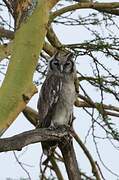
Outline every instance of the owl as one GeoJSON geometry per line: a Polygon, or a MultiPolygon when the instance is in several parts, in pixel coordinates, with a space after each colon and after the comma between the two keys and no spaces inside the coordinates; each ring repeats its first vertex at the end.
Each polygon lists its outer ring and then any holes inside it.
{"type": "MultiPolygon", "coordinates": [[[[73,108],[74,101],[76,100],[76,91],[77,91],[75,86],[76,70],[75,64],[73,60],[73,55],[71,52],[65,53],[67,52],[57,52],[51,59],[49,62],[47,75],[45,80],[41,88],[37,106],[38,110],[39,118],[41,122],[41,127],[44,128],[52,127],[56,128],[64,126],[70,126],[72,122],[73,108]]],[[[44,154],[49,155],[50,153],[50,149],[53,145],[53,142],[43,142],[42,145],[44,154]]]]}

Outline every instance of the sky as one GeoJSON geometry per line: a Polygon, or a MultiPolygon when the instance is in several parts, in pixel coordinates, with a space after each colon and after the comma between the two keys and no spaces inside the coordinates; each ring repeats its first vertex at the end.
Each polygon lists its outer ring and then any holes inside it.
{"type": "MultiPolygon", "coordinates": [[[[27,169],[30,175],[32,180],[36,180],[39,179],[39,164],[41,153],[41,149],[40,142],[36,144],[27,146],[20,152],[16,152],[16,154],[19,159],[23,164],[25,168],[26,169],[27,169]]],[[[6,152],[4,153],[0,153],[0,180],[5,180],[9,177],[15,180],[19,180],[21,176],[22,177],[27,178],[27,175],[16,161],[13,152],[6,152]]],[[[69,27],[65,27],[61,25],[54,25],[54,27],[55,31],[59,38],[62,43],[75,43],[83,41],[85,38],[85,40],[89,39],[89,34],[85,29],[78,26],[72,27],[74,28],[69,27]]],[[[108,141],[104,141],[98,140],[98,146],[101,152],[101,155],[106,165],[111,168],[114,172],[119,173],[119,165],[118,167],[119,158],[118,151],[115,151],[108,141]]],[[[74,123],[74,127],[76,131],[83,140],[84,140],[88,130],[91,124],[90,117],[86,116],[86,114],[81,109],[75,108],[75,113],[76,119],[74,123]]],[[[20,114],[15,121],[6,132],[3,137],[9,137],[11,136],[34,128],[25,118],[22,114],[21,112],[20,114]]],[[[90,165],[79,146],[74,142],[77,159],[82,170],[90,175],[91,171],[90,165]]],[[[90,61],[91,60],[80,57],[78,59],[79,64],[78,67],[81,72],[85,74],[85,73],[90,74],[91,72],[90,61]]],[[[92,138],[89,135],[87,143],[87,146],[92,155],[95,160],[99,160],[96,154],[92,138]]],[[[106,177],[106,180],[117,180],[114,176],[109,173],[100,163],[103,172],[105,177],[106,177]]],[[[28,105],[37,110],[37,104],[38,94],[36,94],[31,100],[28,105]]],[[[97,94],[98,94],[95,90],[90,88],[88,91],[88,87],[89,88],[86,84],[85,87],[87,86],[88,93],[96,99],[99,98],[97,94]]],[[[67,179],[65,168],[62,166],[64,178],[67,179]]],[[[103,133],[100,129],[96,129],[99,134],[103,133]]],[[[113,67],[115,72],[115,68],[116,69],[118,74],[118,70],[117,68],[113,67]]],[[[110,62],[109,67],[113,64],[110,62]]],[[[104,2],[103,0],[100,0],[100,2],[104,2]]],[[[105,0],[105,2],[109,2],[108,0],[107,1],[105,0]]],[[[77,16],[79,12],[78,10],[77,14],[77,16]]],[[[0,0],[1,3],[3,1],[1,0],[0,0]]],[[[37,88],[40,90],[40,87],[37,88]]],[[[108,99],[105,100],[108,102],[108,99]]],[[[119,0],[117,1],[115,2],[119,2],[119,0]]],[[[113,104],[113,100],[112,98],[112,102],[113,104]]],[[[100,59],[102,59],[101,56],[100,59]]]]}

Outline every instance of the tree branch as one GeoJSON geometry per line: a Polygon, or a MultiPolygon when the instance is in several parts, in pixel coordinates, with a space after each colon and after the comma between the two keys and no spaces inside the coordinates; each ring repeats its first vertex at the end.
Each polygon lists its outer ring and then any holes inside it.
{"type": "Polygon", "coordinates": [[[85,3],[87,2],[83,3],[77,3],[73,5],[68,6],[60,9],[52,13],[50,17],[50,21],[53,21],[56,17],[68,12],[80,9],[89,9],[89,8],[100,11],[100,10],[104,12],[104,11],[107,12],[107,10],[113,10],[113,11],[117,8],[119,8],[119,4],[118,2],[108,3],[103,3],[93,2],[95,3],[91,2],[85,3]]]}
{"type": "MultiPolygon", "coordinates": [[[[63,138],[63,142],[59,144],[59,147],[63,155],[65,166],[67,170],[68,175],[70,180],[79,180],[81,179],[80,174],[80,173],[76,159],[75,153],[74,150],[73,145],[69,143],[66,139],[67,138],[63,138]]],[[[34,118],[34,117],[38,118],[38,114],[37,112],[32,110],[31,108],[27,107],[23,112],[25,116],[32,124],[36,126],[36,122],[34,118]]],[[[61,174],[57,167],[55,170],[56,173],[59,178],[60,179],[62,180],[63,179],[61,174]]],[[[51,158],[51,163],[54,165],[55,162],[51,158]]],[[[64,137],[63,135],[62,137],[64,137]]]]}
{"type": "Polygon", "coordinates": [[[5,28],[1,27],[0,28],[0,37],[2,37],[10,39],[14,39],[14,32],[10,30],[6,30],[5,28]]]}
{"type": "Polygon", "coordinates": [[[26,106],[24,110],[22,111],[24,115],[29,122],[36,127],[37,123],[39,120],[38,112],[31,108],[32,107],[26,106]]]}
{"type": "MultiPolygon", "coordinates": [[[[82,95],[79,95],[80,98],[84,100],[85,101],[78,100],[78,98],[75,102],[75,106],[77,107],[81,107],[85,108],[83,107],[88,108],[99,108],[97,109],[102,108],[100,103],[90,101],[92,102],[89,101],[91,100],[82,95]]],[[[103,104],[103,108],[106,110],[109,110],[119,112],[119,107],[114,106],[105,104],[103,104]]],[[[114,115],[118,117],[119,115],[118,113],[114,113],[109,111],[106,111],[106,114],[111,116],[115,116],[114,115]]]]}
{"type": "Polygon", "coordinates": [[[52,165],[52,167],[57,176],[58,180],[64,180],[64,179],[59,168],[57,164],[54,156],[51,156],[50,159],[50,161],[52,165]]]}
{"type": "Polygon", "coordinates": [[[3,152],[17,150],[22,150],[22,148],[30,144],[36,143],[44,141],[56,141],[56,140],[60,141],[62,137],[63,137],[68,134],[67,133],[67,132],[63,130],[57,130],[53,131],[48,129],[49,128],[40,128],[42,129],[38,128],[40,129],[31,130],[14,136],[7,138],[0,139],[0,152],[3,152]]]}
{"type": "Polygon", "coordinates": [[[61,48],[62,44],[61,43],[57,37],[52,27],[53,26],[50,26],[47,33],[47,38],[49,42],[50,42],[52,46],[57,48],[61,48]]]}
{"type": "Polygon", "coordinates": [[[70,143],[68,139],[69,138],[63,138],[61,143],[59,143],[59,147],[62,153],[64,160],[65,165],[69,179],[70,180],[81,180],[81,173],[78,167],[78,163],[77,162],[75,153],[72,140],[70,138],[70,143]]]}
{"type": "MultiPolygon", "coordinates": [[[[31,108],[27,106],[26,107],[23,111],[24,116],[26,117],[29,122],[35,126],[36,126],[37,122],[37,119],[39,122],[39,119],[38,112],[31,108]]],[[[106,110],[109,110],[107,111],[106,112],[107,115],[119,117],[119,108],[119,107],[114,106],[110,105],[103,104],[103,108],[106,110]],[[112,112],[113,111],[114,111],[118,112],[118,113],[112,112]],[[110,109],[111,111],[109,111],[110,109]]],[[[86,107],[84,108],[95,108],[95,105],[98,104],[100,107],[100,104],[99,103],[94,103],[93,107],[92,105],[88,103],[88,101],[86,97],[83,98],[84,101],[82,101],[78,99],[75,101],[75,106],[80,108],[84,107],[82,108],[86,107]]],[[[82,98],[83,96],[81,95],[80,97],[82,98]]]]}
{"type": "Polygon", "coordinates": [[[47,42],[44,42],[43,49],[48,55],[53,56],[55,54],[56,50],[56,49],[47,42]]]}
{"type": "Polygon", "coordinates": [[[90,162],[92,168],[92,172],[93,174],[96,178],[96,180],[101,180],[98,170],[96,166],[96,164],[92,157],[90,153],[84,144],[79,137],[75,132],[73,129],[71,132],[72,135],[83,150],[85,154],[90,162]]]}
{"type": "Polygon", "coordinates": [[[97,10],[100,12],[106,13],[114,15],[119,16],[119,12],[118,8],[116,9],[102,9],[98,10],[100,9],[94,9],[97,10]]]}
{"type": "MultiPolygon", "coordinates": [[[[4,59],[5,58],[9,56],[7,55],[11,55],[12,51],[12,47],[14,45],[12,45],[13,43],[7,43],[9,44],[1,45],[0,46],[0,60],[4,59]]],[[[9,39],[13,40],[15,35],[15,34],[14,32],[10,30],[6,30],[5,28],[1,27],[0,28],[0,37],[9,39]]],[[[56,49],[47,42],[44,42],[43,49],[45,52],[51,56],[56,52],[56,49]]],[[[55,39],[57,38],[54,38],[54,34],[52,35],[53,39],[55,39]]],[[[49,32],[48,34],[49,34],[53,34],[49,32]]],[[[49,35],[48,35],[48,37],[52,37],[49,35]]]]}

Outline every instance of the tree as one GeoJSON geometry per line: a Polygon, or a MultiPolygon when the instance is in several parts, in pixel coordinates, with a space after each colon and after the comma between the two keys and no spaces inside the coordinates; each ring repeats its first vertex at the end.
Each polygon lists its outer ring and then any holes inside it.
{"type": "MultiPolygon", "coordinates": [[[[113,66],[118,67],[118,32],[118,21],[117,17],[119,14],[118,10],[119,6],[118,2],[109,3],[89,2],[85,2],[69,4],[66,7],[64,3],[58,0],[42,0],[36,1],[26,0],[17,1],[5,0],[0,4],[1,8],[1,12],[4,14],[3,8],[7,8],[14,23],[12,28],[9,21],[9,29],[7,28],[7,22],[1,14],[0,33],[1,42],[0,47],[0,56],[1,66],[5,66],[2,62],[7,58],[9,61],[8,69],[0,90],[0,124],[1,136],[16,118],[21,111],[24,115],[35,127],[38,116],[37,112],[26,105],[37,91],[36,87],[33,83],[33,74],[36,70],[43,78],[45,75],[46,69],[45,69],[48,59],[58,50],[72,51],[75,55],[78,64],[81,58],[84,59],[89,67],[89,72],[84,72],[80,70],[81,61],[77,68],[78,84],[80,88],[80,92],[76,101],[75,106],[84,113],[86,112],[91,117],[90,122],[90,126],[85,139],[86,141],[90,135],[90,133],[94,143],[96,151],[101,161],[100,152],[98,147],[97,140],[101,140],[105,139],[111,142],[115,149],[119,149],[116,145],[119,139],[118,129],[113,117],[119,117],[119,108],[115,104],[119,101],[118,92],[119,79],[118,70],[116,73],[114,68],[110,69],[110,61],[112,61],[113,66]],[[53,23],[58,25],[62,24],[66,29],[66,26],[72,28],[79,25],[86,33],[89,33],[89,39],[85,39],[77,43],[63,44],[59,39],[55,32],[53,23]],[[88,89],[91,89],[96,90],[97,98],[90,94],[88,89]],[[80,11],[85,8],[85,13],[80,11]],[[51,9],[56,5],[57,9],[51,9]],[[39,55],[41,56],[39,62],[38,61],[39,55]],[[113,97],[114,104],[112,104],[112,99],[113,97]],[[100,131],[101,135],[97,132],[100,131]]],[[[49,129],[36,129],[8,138],[0,138],[0,152],[15,150],[20,150],[26,145],[42,141],[56,140],[59,141],[59,147],[62,153],[63,159],[57,152],[50,160],[50,166],[47,162],[43,171],[41,171],[41,179],[45,178],[45,172],[49,168],[55,172],[58,179],[64,179],[57,164],[57,162],[61,161],[65,163],[66,168],[69,179],[96,179],[98,180],[106,178],[103,174],[98,162],[95,161],[85,144],[77,134],[74,129],[70,129],[67,131],[49,131],[49,129]],[[74,138],[76,140],[86,156],[92,168],[92,176],[90,177],[80,169],[79,169],[74,150],[73,144],[68,142],[67,139],[69,136],[74,138]]],[[[109,171],[118,177],[118,175],[108,168],[109,171]]],[[[36,84],[40,84],[39,80],[36,84]]]]}

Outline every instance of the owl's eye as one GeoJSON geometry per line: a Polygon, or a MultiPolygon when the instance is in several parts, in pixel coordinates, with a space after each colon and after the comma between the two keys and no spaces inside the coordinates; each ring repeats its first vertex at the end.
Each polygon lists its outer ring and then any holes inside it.
{"type": "Polygon", "coordinates": [[[70,65],[70,62],[66,62],[65,64],[66,66],[70,65]]]}
{"type": "Polygon", "coordinates": [[[56,61],[55,60],[54,65],[58,66],[60,64],[56,61]]]}
{"type": "Polygon", "coordinates": [[[55,65],[58,65],[58,62],[54,62],[55,65]]]}

